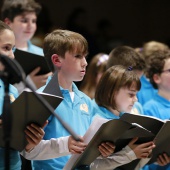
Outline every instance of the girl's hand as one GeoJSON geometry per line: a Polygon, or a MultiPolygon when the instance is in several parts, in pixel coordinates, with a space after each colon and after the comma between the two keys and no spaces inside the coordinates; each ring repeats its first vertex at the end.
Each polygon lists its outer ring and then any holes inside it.
{"type": "Polygon", "coordinates": [[[101,154],[103,157],[107,157],[113,154],[115,149],[115,145],[114,144],[110,142],[105,142],[107,143],[103,143],[99,146],[99,150],[101,154]]]}
{"type": "Polygon", "coordinates": [[[170,163],[170,158],[166,153],[162,153],[164,154],[159,155],[157,159],[157,163],[161,166],[164,166],[170,163]]]}
{"type": "Polygon", "coordinates": [[[135,142],[139,139],[137,138],[133,138],[128,145],[134,152],[137,158],[141,159],[142,158],[147,158],[151,153],[153,148],[155,148],[155,145],[153,141],[144,143],[142,144],[135,144],[135,142]]]}

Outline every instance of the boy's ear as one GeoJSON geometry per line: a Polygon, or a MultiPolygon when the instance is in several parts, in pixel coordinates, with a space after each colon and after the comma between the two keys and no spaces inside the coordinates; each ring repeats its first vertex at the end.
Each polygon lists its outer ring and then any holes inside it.
{"type": "Polygon", "coordinates": [[[156,84],[160,84],[161,83],[161,79],[159,74],[154,74],[153,77],[153,79],[156,84]]]}
{"type": "Polygon", "coordinates": [[[5,18],[4,21],[7,25],[10,25],[11,21],[9,18],[5,18]]]}
{"type": "Polygon", "coordinates": [[[59,55],[55,54],[54,53],[51,57],[51,59],[54,65],[58,67],[62,66],[61,65],[61,57],[59,55]]]}

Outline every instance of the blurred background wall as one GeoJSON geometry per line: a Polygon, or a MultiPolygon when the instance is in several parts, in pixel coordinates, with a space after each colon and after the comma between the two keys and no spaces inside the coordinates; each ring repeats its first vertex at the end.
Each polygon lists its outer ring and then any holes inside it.
{"type": "MultiPolygon", "coordinates": [[[[137,47],[142,46],[142,44],[148,41],[153,40],[161,41],[170,45],[170,0],[84,0],[35,0],[41,4],[42,4],[43,8],[38,20],[38,28],[36,36],[43,36],[47,33],[55,28],[59,28],[70,29],[82,33],[88,40],[90,44],[91,48],[92,54],[102,50],[109,53],[110,48],[122,44],[132,45],[130,46],[137,47]],[[107,44],[107,47],[103,47],[107,44]]],[[[0,5],[2,4],[2,0],[1,0],[0,5]]]]}

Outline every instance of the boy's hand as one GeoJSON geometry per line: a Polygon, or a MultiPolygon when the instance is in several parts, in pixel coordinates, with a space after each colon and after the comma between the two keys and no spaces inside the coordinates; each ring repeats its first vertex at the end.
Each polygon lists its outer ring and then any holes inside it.
{"type": "Polygon", "coordinates": [[[40,71],[40,67],[38,67],[34,69],[29,75],[32,81],[33,81],[37,88],[39,88],[43,86],[43,84],[44,86],[46,82],[48,77],[52,75],[52,72],[50,72],[46,74],[40,75],[35,75],[40,71]]]}
{"type": "Polygon", "coordinates": [[[105,142],[107,143],[103,143],[99,146],[99,150],[101,154],[103,157],[107,157],[113,154],[115,149],[115,145],[114,144],[110,142],[105,142]]]}
{"type": "Polygon", "coordinates": [[[87,145],[85,144],[83,138],[82,137],[78,137],[80,138],[80,141],[76,141],[71,135],[68,140],[68,145],[69,151],[73,154],[79,154],[83,152],[87,145]]]}
{"type": "Polygon", "coordinates": [[[27,142],[28,142],[27,146],[25,148],[26,151],[28,152],[33,149],[36,145],[38,145],[43,138],[45,133],[43,129],[46,125],[47,125],[48,121],[46,121],[43,127],[40,127],[32,123],[31,125],[27,126],[26,130],[25,130],[27,142]]]}
{"type": "Polygon", "coordinates": [[[155,148],[155,146],[154,142],[150,141],[152,142],[148,142],[141,144],[135,144],[135,142],[139,139],[137,138],[133,138],[129,143],[128,145],[134,152],[137,158],[141,159],[142,158],[147,158],[151,153],[153,148],[155,148]]]}
{"type": "Polygon", "coordinates": [[[162,153],[164,154],[159,155],[157,159],[157,163],[161,166],[164,166],[170,163],[170,158],[166,153],[162,153]]]}

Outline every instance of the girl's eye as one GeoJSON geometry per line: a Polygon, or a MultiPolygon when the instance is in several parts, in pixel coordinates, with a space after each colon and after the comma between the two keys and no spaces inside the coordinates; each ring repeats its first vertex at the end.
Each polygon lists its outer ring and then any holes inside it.
{"type": "Polygon", "coordinates": [[[10,51],[12,49],[10,47],[6,46],[4,47],[5,51],[10,51]]]}

